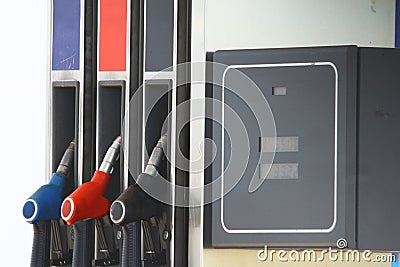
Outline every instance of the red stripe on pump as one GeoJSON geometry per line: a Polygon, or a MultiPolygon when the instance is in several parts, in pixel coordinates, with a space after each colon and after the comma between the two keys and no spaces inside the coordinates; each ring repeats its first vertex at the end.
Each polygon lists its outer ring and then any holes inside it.
{"type": "Polygon", "coordinates": [[[127,0],[100,0],[100,11],[99,46],[99,71],[126,71],[126,51],[127,43],[126,39],[127,31],[127,0]]]}

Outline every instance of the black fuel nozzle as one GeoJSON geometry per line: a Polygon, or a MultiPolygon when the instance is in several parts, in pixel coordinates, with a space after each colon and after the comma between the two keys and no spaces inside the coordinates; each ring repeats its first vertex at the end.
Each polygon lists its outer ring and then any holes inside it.
{"type": "MultiPolygon", "coordinates": [[[[147,219],[155,215],[159,208],[159,203],[142,190],[138,184],[135,184],[128,187],[112,204],[110,210],[110,217],[113,222],[118,225],[124,225],[136,221],[147,219]]],[[[137,179],[138,183],[143,181],[145,183],[150,182],[157,174],[159,165],[164,156],[164,148],[167,142],[167,136],[163,135],[158,141],[152,152],[147,164],[144,172],[139,175],[137,179]]]]}

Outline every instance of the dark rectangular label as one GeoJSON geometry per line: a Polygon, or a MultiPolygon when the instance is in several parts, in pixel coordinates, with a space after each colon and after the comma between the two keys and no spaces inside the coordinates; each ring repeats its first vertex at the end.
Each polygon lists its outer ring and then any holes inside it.
{"type": "Polygon", "coordinates": [[[80,5],[80,0],[53,0],[53,31],[52,40],[53,44],[52,49],[52,70],[79,70],[80,66],[80,11],[81,13],[80,5]]]}
{"type": "Polygon", "coordinates": [[[126,71],[126,66],[127,28],[127,0],[101,0],[100,3],[99,49],[99,71],[126,71]]]}

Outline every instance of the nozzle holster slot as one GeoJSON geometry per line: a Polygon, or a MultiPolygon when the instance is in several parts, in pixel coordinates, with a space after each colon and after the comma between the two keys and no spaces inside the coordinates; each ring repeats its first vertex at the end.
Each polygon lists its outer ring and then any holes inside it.
{"type": "MultiPolygon", "coordinates": [[[[123,127],[124,121],[126,85],[124,81],[102,81],[98,82],[97,97],[97,138],[96,149],[97,167],[101,165],[103,159],[108,149],[116,137],[124,134],[123,127]]],[[[119,264],[119,252],[122,245],[122,240],[117,236],[122,234],[120,226],[112,224],[106,216],[100,219],[96,219],[96,241],[95,258],[93,262],[96,266],[106,266],[119,264]]],[[[114,167],[104,196],[111,202],[122,192],[124,179],[123,164],[124,160],[123,153],[123,148],[121,144],[119,162],[114,167]]]]}
{"type": "MultiPolygon", "coordinates": [[[[66,197],[77,186],[78,168],[78,154],[79,102],[79,91],[80,86],[78,81],[56,81],[52,83],[51,98],[51,122],[51,149],[50,153],[51,157],[50,166],[52,172],[56,171],[65,152],[71,141],[75,139],[74,159],[68,175],[65,180],[65,187],[61,197],[66,197]]],[[[63,266],[72,262],[72,255],[73,241],[70,234],[72,227],[67,225],[61,220],[51,220],[51,247],[50,258],[52,266],[63,266]]]]}

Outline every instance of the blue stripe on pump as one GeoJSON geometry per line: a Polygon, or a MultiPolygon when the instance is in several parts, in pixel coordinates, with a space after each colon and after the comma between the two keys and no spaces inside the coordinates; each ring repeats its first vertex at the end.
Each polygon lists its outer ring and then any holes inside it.
{"type": "Polygon", "coordinates": [[[80,0],[53,0],[53,35],[52,58],[52,70],[79,70],[80,66],[80,12],[81,14],[80,5],[80,0]]]}

